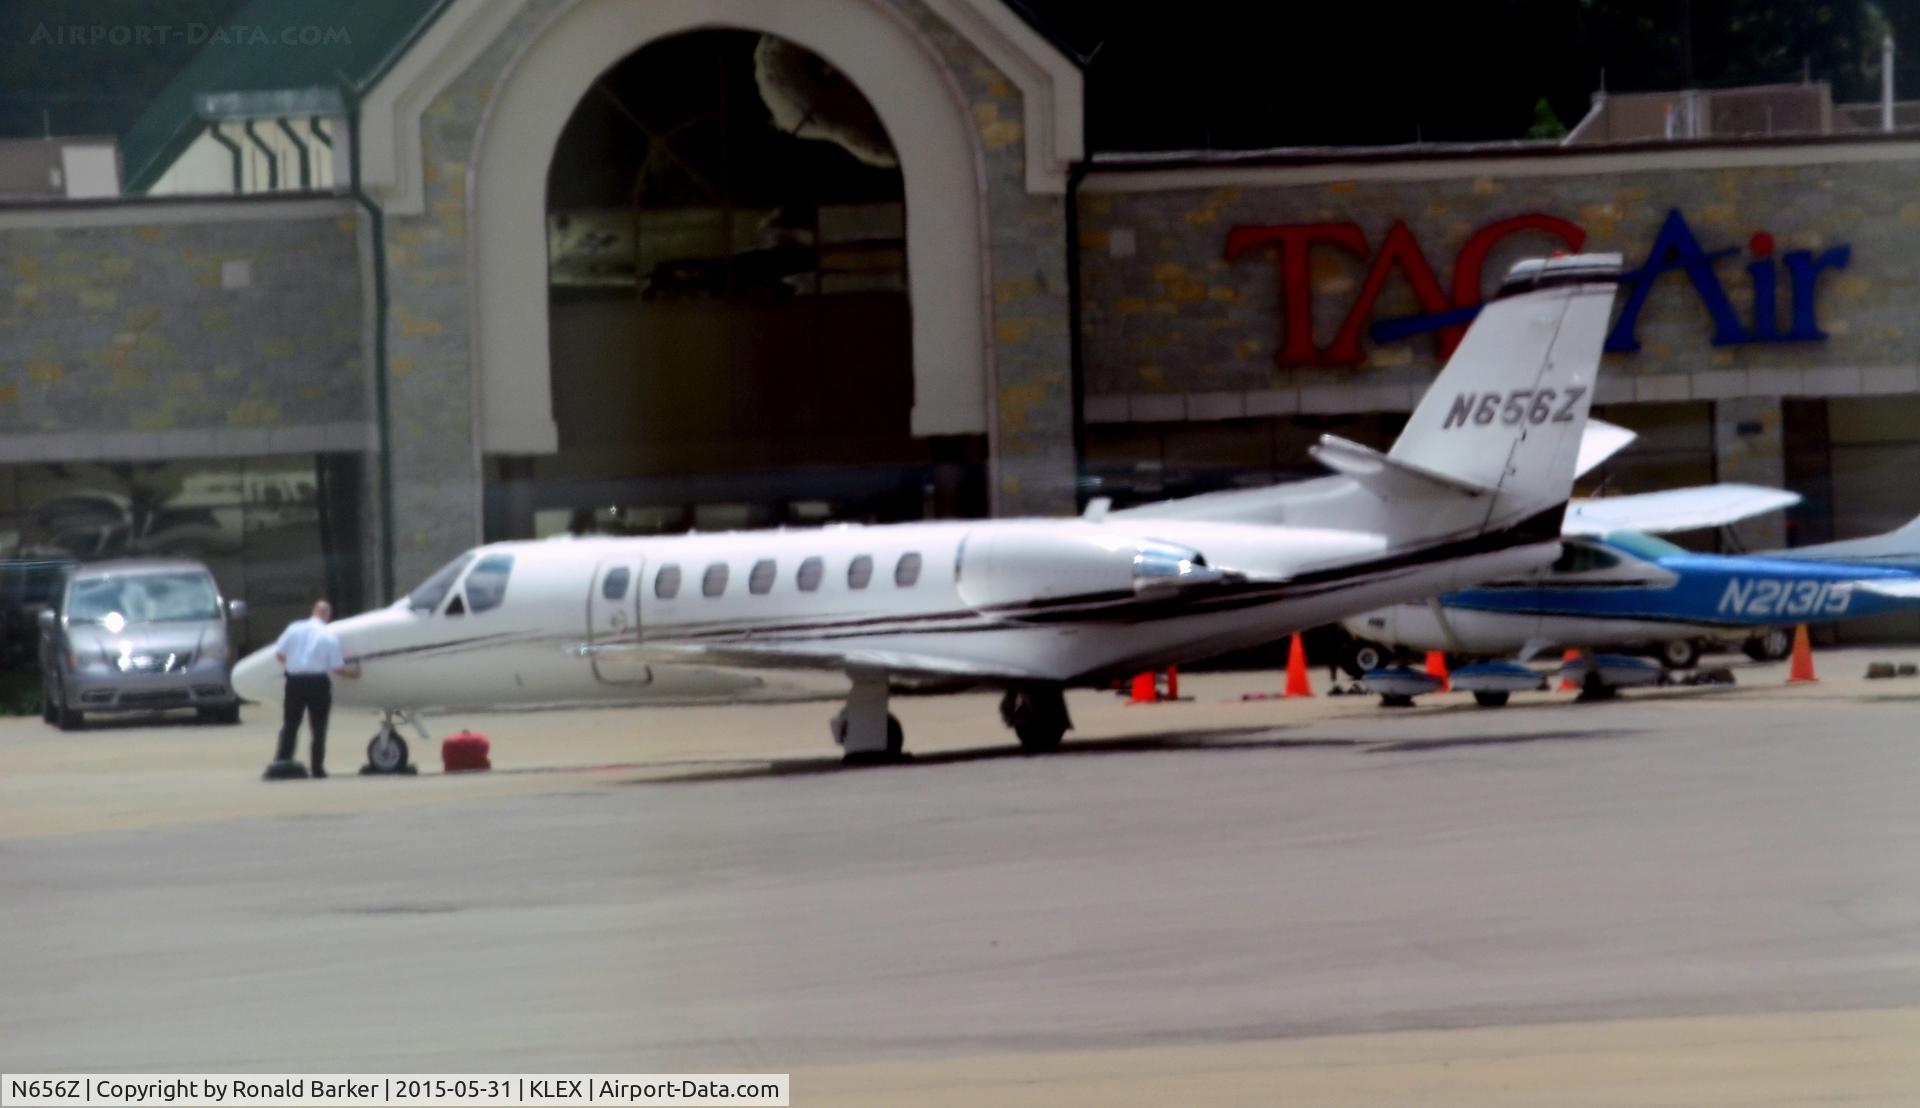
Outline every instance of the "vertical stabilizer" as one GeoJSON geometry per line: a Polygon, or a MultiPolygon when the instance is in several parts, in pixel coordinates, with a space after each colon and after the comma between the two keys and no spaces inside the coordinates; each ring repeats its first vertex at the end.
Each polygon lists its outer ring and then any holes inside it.
{"type": "Polygon", "coordinates": [[[1496,525],[1559,509],[1569,498],[1620,273],[1619,254],[1552,257],[1519,262],[1471,325],[1462,342],[1426,394],[1388,455],[1393,461],[1471,486],[1495,490],[1486,522],[1496,525]]]}

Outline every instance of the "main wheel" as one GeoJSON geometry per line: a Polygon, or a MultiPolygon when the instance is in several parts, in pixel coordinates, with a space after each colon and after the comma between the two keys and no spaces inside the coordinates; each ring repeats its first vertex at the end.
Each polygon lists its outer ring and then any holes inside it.
{"type": "Polygon", "coordinates": [[[1362,639],[1354,639],[1348,643],[1341,662],[1342,668],[1354,679],[1361,679],[1366,672],[1389,664],[1392,656],[1388,648],[1378,643],[1362,639]]]}
{"type": "Polygon", "coordinates": [[[1673,639],[1661,643],[1658,651],[1659,659],[1664,667],[1677,670],[1693,668],[1697,663],[1701,652],[1699,644],[1695,639],[1673,639]]]}
{"type": "Polygon", "coordinates": [[[1003,698],[1000,709],[1003,720],[1015,733],[1022,747],[1029,752],[1043,752],[1058,749],[1071,723],[1064,701],[1063,690],[1055,685],[1009,689],[1003,698]]]}
{"type": "Polygon", "coordinates": [[[367,749],[368,764],[375,772],[388,774],[401,772],[407,766],[409,753],[406,742],[396,733],[389,729],[383,729],[370,740],[367,749]]]}
{"type": "Polygon", "coordinates": [[[1747,640],[1742,647],[1744,653],[1750,658],[1757,661],[1775,661],[1786,657],[1791,653],[1793,637],[1787,630],[1780,628],[1771,628],[1747,640]]]}
{"type": "Polygon", "coordinates": [[[1510,698],[1510,693],[1506,691],[1478,690],[1473,694],[1476,701],[1481,707],[1495,708],[1507,706],[1510,698]]]}
{"type": "Polygon", "coordinates": [[[887,754],[895,756],[901,754],[904,748],[904,736],[903,727],[895,716],[890,713],[887,720],[887,754]]]}

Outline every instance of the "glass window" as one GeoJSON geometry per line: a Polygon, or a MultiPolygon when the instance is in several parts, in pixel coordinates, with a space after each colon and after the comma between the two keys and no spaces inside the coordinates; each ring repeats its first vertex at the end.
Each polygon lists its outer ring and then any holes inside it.
{"type": "Polygon", "coordinates": [[[214,583],[206,573],[189,571],[78,578],[72,582],[66,614],[72,622],[105,624],[111,632],[128,625],[176,621],[206,621],[220,618],[220,609],[214,583]]]}
{"type": "Polygon", "coordinates": [[[806,558],[801,564],[797,574],[796,583],[800,591],[809,592],[817,590],[823,578],[824,564],[822,557],[815,556],[806,558]]]}
{"type": "Polygon", "coordinates": [[[467,576],[465,590],[468,607],[476,614],[496,608],[503,602],[514,560],[513,555],[493,554],[480,559],[467,576]]]}
{"type": "Polygon", "coordinates": [[[464,615],[466,610],[460,593],[455,593],[449,602],[443,614],[449,617],[455,617],[464,615]]]}
{"type": "Polygon", "coordinates": [[[703,575],[702,586],[703,595],[707,597],[719,597],[726,591],[729,575],[729,566],[723,562],[717,562],[709,566],[703,575]]]}
{"type": "Polygon", "coordinates": [[[751,571],[749,581],[750,594],[763,595],[769,592],[773,585],[777,570],[775,559],[763,559],[756,562],[751,571]]]}
{"type": "Polygon", "coordinates": [[[1614,531],[1604,537],[1607,543],[1644,558],[1653,559],[1688,553],[1685,549],[1671,542],[1641,532],[1625,531],[1614,531]]]}
{"type": "Polygon", "coordinates": [[[1616,556],[1604,550],[1578,542],[1565,542],[1563,546],[1562,554],[1551,567],[1551,573],[1564,574],[1588,572],[1610,568],[1618,564],[1619,560],[1616,556]]]}
{"type": "Polygon", "coordinates": [[[922,565],[922,556],[917,552],[909,552],[902,555],[897,562],[894,573],[896,587],[906,588],[916,584],[920,574],[922,565]]]}
{"type": "Polygon", "coordinates": [[[602,594],[605,599],[617,601],[623,599],[627,592],[631,576],[629,568],[622,566],[610,570],[603,579],[602,594]]]}
{"type": "Polygon", "coordinates": [[[861,555],[854,558],[849,565],[847,577],[849,589],[863,589],[867,587],[871,579],[873,568],[873,559],[866,555],[861,555]]]}
{"type": "Polygon", "coordinates": [[[681,581],[681,570],[677,564],[668,564],[661,567],[656,576],[654,591],[657,598],[665,600],[675,599],[679,590],[681,581]]]}
{"type": "Polygon", "coordinates": [[[414,610],[429,613],[437,609],[454,582],[474,556],[471,551],[462,555],[431,576],[408,595],[408,606],[414,610]]]}

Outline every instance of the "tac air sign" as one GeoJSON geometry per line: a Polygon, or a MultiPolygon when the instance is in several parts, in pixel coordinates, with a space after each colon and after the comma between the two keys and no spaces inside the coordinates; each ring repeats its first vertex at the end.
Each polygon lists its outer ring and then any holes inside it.
{"type": "MultiPolygon", "coordinates": [[[[1555,248],[1578,252],[1586,241],[1586,231],[1570,221],[1539,212],[1499,220],[1474,232],[1454,258],[1450,287],[1444,287],[1405,221],[1395,221],[1376,253],[1370,250],[1361,227],[1352,222],[1233,227],[1228,235],[1225,258],[1230,262],[1271,247],[1279,273],[1282,342],[1274,360],[1282,366],[1358,366],[1366,359],[1360,343],[1363,328],[1374,343],[1386,344],[1437,332],[1441,356],[1451,353],[1481,305],[1483,269],[1493,247],[1510,236],[1530,232],[1556,238],[1555,248]],[[1310,251],[1333,247],[1370,260],[1368,272],[1333,341],[1323,348],[1314,346],[1310,251]],[[1371,322],[1377,299],[1395,271],[1406,279],[1423,311],[1420,315],[1371,322]]],[[[1623,305],[1605,346],[1610,353],[1639,350],[1635,329],[1648,297],[1658,288],[1696,296],[1712,324],[1710,340],[1714,346],[1821,341],[1827,337],[1816,318],[1816,285],[1823,271],[1847,266],[1851,246],[1838,245],[1818,253],[1801,249],[1776,257],[1773,236],[1761,230],[1742,247],[1704,248],[1679,210],[1671,210],[1637,267],[1623,273],[1623,305]],[[1752,292],[1750,318],[1741,318],[1732,304],[1716,263],[1739,253],[1748,256],[1741,276],[1752,292]]]]}

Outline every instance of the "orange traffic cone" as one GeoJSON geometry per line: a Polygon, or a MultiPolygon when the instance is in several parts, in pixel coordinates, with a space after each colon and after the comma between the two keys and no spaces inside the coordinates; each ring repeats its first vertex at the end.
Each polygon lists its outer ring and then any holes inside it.
{"type": "Polygon", "coordinates": [[[1817,682],[1811,653],[1809,633],[1806,624],[1801,624],[1796,627],[1791,657],[1788,683],[1817,682]]]}
{"type": "Polygon", "coordinates": [[[1314,695],[1309,682],[1304,648],[1300,634],[1296,632],[1292,635],[1290,647],[1284,696],[1289,698],[1294,697],[1310,697],[1314,695]]]}
{"type": "Polygon", "coordinates": [[[1155,703],[1159,700],[1154,673],[1150,671],[1137,674],[1132,680],[1129,704],[1155,703]]]}
{"type": "Polygon", "coordinates": [[[1439,691],[1446,692],[1451,691],[1450,676],[1446,664],[1444,651],[1432,650],[1427,652],[1426,663],[1426,673],[1436,678],[1440,681],[1439,691]]]}
{"type": "Polygon", "coordinates": [[[1166,700],[1179,700],[1179,683],[1177,667],[1169,666],[1167,673],[1167,685],[1166,700]]]}
{"type": "Polygon", "coordinates": [[[1580,652],[1576,649],[1570,648],[1563,654],[1563,675],[1558,686],[1558,691],[1579,691],[1579,686],[1568,677],[1564,675],[1565,667],[1580,659],[1580,652]]]}

